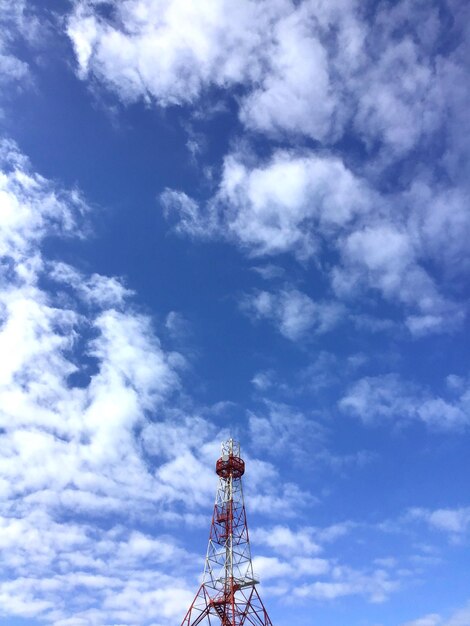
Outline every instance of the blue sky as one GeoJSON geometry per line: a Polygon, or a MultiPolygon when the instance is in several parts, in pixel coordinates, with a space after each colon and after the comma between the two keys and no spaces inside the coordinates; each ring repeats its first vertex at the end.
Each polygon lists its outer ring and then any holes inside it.
{"type": "Polygon", "coordinates": [[[469,12],[465,2],[317,0],[200,1],[154,0],[41,2],[0,0],[0,257],[0,496],[0,625],[168,626],[181,623],[201,577],[216,483],[214,465],[223,438],[238,438],[247,464],[245,488],[254,566],[261,580],[260,593],[276,626],[470,626],[470,514],[469,471],[470,389],[468,304],[470,293],[469,12]]]}

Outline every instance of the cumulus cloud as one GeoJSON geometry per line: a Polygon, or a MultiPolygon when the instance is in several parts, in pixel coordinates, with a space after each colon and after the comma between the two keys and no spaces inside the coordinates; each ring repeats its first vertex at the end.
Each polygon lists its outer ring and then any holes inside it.
{"type": "Polygon", "coordinates": [[[330,564],[326,559],[303,557],[294,557],[289,561],[282,561],[276,557],[264,557],[262,556],[253,558],[253,566],[256,574],[259,574],[262,579],[268,581],[276,578],[283,577],[297,578],[306,576],[317,576],[322,575],[328,572],[330,568],[330,564]]]}
{"type": "Polygon", "coordinates": [[[215,2],[211,0],[190,4],[177,0],[149,0],[142,2],[133,1],[108,3],[112,16],[108,21],[102,17],[94,4],[87,1],[78,2],[68,21],[67,32],[74,45],[80,76],[94,75],[117,93],[126,101],[134,101],[142,98],[149,102],[153,100],[162,106],[192,102],[199,97],[204,88],[211,84],[221,87],[255,79],[259,77],[263,38],[263,26],[269,23],[271,14],[278,13],[281,3],[276,3],[270,8],[269,4],[251,2],[238,5],[228,2],[215,2]]]}
{"type": "Polygon", "coordinates": [[[458,610],[450,617],[448,621],[444,621],[444,626],[465,626],[465,624],[469,623],[470,619],[470,607],[467,603],[467,606],[463,608],[458,610]]]}
{"type": "MultiPolygon", "coordinates": [[[[444,102],[434,64],[434,56],[429,49],[425,52],[413,36],[414,34],[405,24],[404,15],[400,18],[396,15],[406,7],[405,3],[401,3],[397,10],[388,11],[384,6],[379,9],[376,19],[376,27],[369,32],[367,46],[370,56],[367,60],[364,75],[357,78],[358,98],[358,107],[354,123],[359,134],[368,142],[382,142],[394,156],[405,153],[418,144],[421,138],[427,137],[440,126],[444,102]],[[401,37],[397,38],[394,34],[399,24],[403,28],[401,37]]],[[[420,19],[426,8],[422,2],[417,11],[408,6],[407,17],[414,22],[420,19]]],[[[433,8],[426,16],[427,23],[437,18],[437,8],[433,8]]]]}
{"type": "MultiPolygon", "coordinates": [[[[287,455],[293,468],[303,469],[315,466],[325,465],[337,471],[341,471],[346,467],[353,465],[363,465],[372,460],[373,454],[363,449],[351,454],[335,453],[330,429],[318,420],[315,414],[306,414],[287,404],[268,400],[264,400],[262,408],[248,412],[248,423],[249,433],[257,453],[267,458],[279,459],[287,455]]],[[[335,528],[340,532],[340,525],[335,528]]],[[[292,394],[292,388],[287,392],[292,394]]],[[[280,387],[278,382],[275,387],[280,387]]]]}
{"type": "Polygon", "coordinates": [[[321,550],[319,544],[315,541],[313,529],[303,528],[296,531],[288,527],[279,525],[268,529],[261,528],[255,529],[252,533],[254,539],[258,545],[267,545],[277,552],[286,555],[317,555],[321,550]]]}
{"type": "Polygon", "coordinates": [[[407,381],[395,374],[388,374],[374,377],[365,377],[353,384],[340,401],[339,406],[343,412],[359,417],[365,424],[375,424],[385,420],[392,420],[399,424],[414,420],[422,422],[430,428],[437,431],[463,431],[469,426],[470,420],[469,404],[470,394],[467,384],[457,394],[453,393],[447,399],[433,394],[429,390],[407,381]]]}

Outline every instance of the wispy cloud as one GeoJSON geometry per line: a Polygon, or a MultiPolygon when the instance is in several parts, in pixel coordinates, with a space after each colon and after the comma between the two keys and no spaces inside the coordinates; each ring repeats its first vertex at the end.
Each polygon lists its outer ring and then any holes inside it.
{"type": "Polygon", "coordinates": [[[269,319],[283,336],[293,341],[298,341],[311,334],[320,334],[330,331],[339,323],[344,312],[340,304],[333,302],[316,302],[304,293],[294,288],[287,288],[277,292],[259,291],[251,295],[245,296],[241,304],[242,310],[255,320],[260,319],[269,319]]]}
{"type": "Polygon", "coordinates": [[[14,43],[18,37],[29,37],[34,33],[36,22],[31,16],[26,14],[26,2],[20,1],[3,0],[0,9],[0,83],[4,88],[8,85],[19,86],[28,82],[30,69],[28,63],[18,57],[14,51],[14,43]]]}
{"type": "Polygon", "coordinates": [[[310,460],[314,460],[315,456],[324,450],[326,437],[326,429],[312,417],[308,417],[285,404],[266,402],[266,406],[259,412],[251,412],[249,416],[249,429],[257,450],[262,451],[270,456],[288,453],[294,464],[302,465],[310,460]]]}
{"type": "Polygon", "coordinates": [[[466,384],[458,392],[457,398],[451,389],[450,398],[443,398],[418,385],[403,379],[400,376],[393,374],[371,377],[365,377],[353,384],[339,403],[341,410],[345,412],[359,417],[367,424],[376,424],[385,419],[392,420],[398,424],[413,420],[421,421],[432,429],[439,431],[461,431],[467,428],[469,424],[469,392],[466,384]]]}
{"type": "Polygon", "coordinates": [[[450,617],[446,618],[436,613],[429,614],[414,620],[401,624],[401,626],[466,626],[470,621],[470,607],[466,606],[455,611],[450,617]]]}
{"type": "Polygon", "coordinates": [[[432,510],[421,508],[414,508],[409,511],[409,516],[411,520],[421,521],[427,524],[431,529],[440,531],[446,534],[454,541],[459,541],[465,538],[470,530],[470,507],[463,507],[459,508],[444,508],[432,510]]]}
{"type": "Polygon", "coordinates": [[[323,600],[332,600],[342,597],[352,595],[358,595],[367,597],[369,601],[375,603],[384,602],[389,596],[393,592],[398,590],[400,586],[400,581],[390,576],[390,573],[383,569],[367,572],[356,570],[352,568],[341,566],[335,566],[332,570],[331,577],[326,580],[317,581],[310,584],[303,585],[295,589],[294,594],[301,598],[313,598],[323,600]]]}

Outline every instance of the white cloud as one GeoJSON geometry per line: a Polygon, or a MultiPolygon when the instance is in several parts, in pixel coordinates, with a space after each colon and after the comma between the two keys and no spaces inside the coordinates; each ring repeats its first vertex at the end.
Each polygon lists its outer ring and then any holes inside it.
{"type": "Polygon", "coordinates": [[[166,189],[161,195],[160,198],[166,217],[170,219],[175,215],[176,216],[175,231],[181,234],[185,234],[189,233],[192,237],[209,238],[214,232],[215,225],[207,220],[203,219],[200,212],[199,205],[191,198],[187,196],[184,192],[166,189]]]}
{"type": "Polygon", "coordinates": [[[468,60],[470,42],[469,31],[469,11],[468,6],[451,0],[450,4],[455,16],[455,39],[458,44],[450,57],[438,59],[437,65],[444,92],[446,96],[446,120],[448,135],[448,142],[444,158],[445,165],[453,180],[457,182],[468,190],[470,163],[468,144],[464,139],[468,135],[470,123],[467,112],[467,106],[470,89],[468,60]]]}
{"type": "Polygon", "coordinates": [[[0,54],[0,79],[2,83],[6,83],[20,81],[27,78],[29,71],[28,64],[11,55],[0,54]]]}
{"type": "Polygon", "coordinates": [[[101,18],[90,2],[78,2],[68,22],[67,32],[73,43],[81,77],[94,74],[125,101],[154,100],[163,106],[194,101],[208,85],[227,86],[259,77],[263,38],[263,28],[269,21],[272,13],[279,13],[281,2],[273,4],[248,2],[241,5],[207,0],[189,5],[181,0],[153,0],[139,1],[134,0],[123,3],[111,2],[113,17],[109,21],[101,18]]]}
{"type": "Polygon", "coordinates": [[[256,545],[267,546],[276,553],[282,555],[286,558],[295,556],[299,557],[307,555],[308,556],[318,555],[324,548],[326,544],[333,542],[349,533],[355,526],[354,522],[346,521],[322,528],[310,526],[308,527],[301,527],[295,530],[290,526],[277,525],[272,527],[256,527],[250,533],[256,545]]]}
{"type": "Polygon", "coordinates": [[[451,280],[464,274],[470,266],[470,257],[467,242],[470,235],[470,213],[468,209],[470,198],[469,186],[447,187],[433,185],[428,182],[416,180],[411,186],[409,190],[404,196],[405,205],[414,208],[409,217],[408,226],[410,236],[414,237],[425,256],[436,261],[447,280],[451,280]]]}
{"type": "Polygon", "coordinates": [[[359,93],[357,113],[354,120],[358,134],[368,141],[376,142],[382,141],[393,156],[408,152],[417,145],[422,137],[427,136],[439,127],[444,106],[444,101],[434,67],[432,56],[426,56],[408,33],[398,40],[390,33],[395,24],[387,25],[390,18],[387,10],[381,9],[381,26],[386,26],[370,33],[369,45],[372,52],[364,72],[355,86],[359,93]]]}
{"type": "Polygon", "coordinates": [[[319,334],[328,332],[338,324],[343,314],[343,310],[340,304],[333,302],[315,302],[305,294],[293,288],[288,288],[275,293],[260,291],[250,296],[246,296],[241,304],[242,310],[255,319],[270,319],[283,336],[293,341],[298,341],[305,337],[310,331],[319,334]]]}
{"type": "Polygon", "coordinates": [[[307,576],[317,576],[326,574],[330,569],[330,564],[326,559],[301,557],[293,557],[289,562],[283,561],[276,557],[266,557],[260,556],[253,559],[253,565],[255,573],[263,580],[269,580],[288,577],[291,579],[307,576]]]}
{"type": "Polygon", "coordinates": [[[386,220],[375,226],[365,226],[346,235],[340,247],[342,260],[341,264],[332,270],[332,284],[338,296],[356,295],[365,287],[379,291],[386,300],[402,304],[408,312],[405,322],[412,334],[418,335],[436,331],[451,331],[462,324],[465,314],[465,307],[446,298],[441,294],[433,278],[420,264],[419,250],[407,227],[398,227],[386,220]]]}
{"type": "Polygon", "coordinates": [[[274,372],[270,370],[265,371],[256,372],[251,381],[253,385],[257,390],[262,392],[267,390],[267,389],[271,388],[274,382],[274,372]]]}
{"type": "MultiPolygon", "coordinates": [[[[355,177],[338,158],[311,154],[301,155],[286,151],[278,151],[265,163],[253,167],[246,164],[242,155],[233,155],[226,157],[218,192],[206,212],[192,213],[193,221],[185,228],[184,219],[180,226],[191,234],[196,234],[195,226],[204,223],[206,233],[218,229],[252,254],[261,255],[293,252],[300,260],[318,254],[321,235],[338,233],[340,228],[350,223],[355,216],[370,210],[374,196],[366,183],[355,177]]],[[[179,212],[179,199],[176,195],[172,199],[171,208],[179,212]]]]}
{"type": "Polygon", "coordinates": [[[316,30],[315,16],[310,3],[302,3],[296,11],[275,23],[273,30],[269,68],[262,77],[259,87],[254,88],[242,102],[240,117],[247,127],[271,134],[293,133],[299,135],[305,135],[322,140],[330,137],[334,120],[334,113],[337,103],[337,97],[330,84],[330,71],[327,51],[320,41],[319,34],[316,30]]]}
{"type": "Polygon", "coordinates": [[[447,622],[445,622],[443,626],[467,626],[470,622],[470,606],[467,605],[466,607],[456,611],[450,618],[447,622]]]}
{"type": "Polygon", "coordinates": [[[255,450],[270,456],[283,455],[288,452],[293,464],[302,466],[310,461],[314,460],[317,455],[324,452],[326,433],[325,429],[312,417],[308,417],[285,404],[266,401],[265,408],[257,412],[250,412],[249,417],[250,436],[255,443],[255,450]]]}
{"type": "Polygon", "coordinates": [[[301,585],[294,590],[294,594],[302,599],[306,597],[323,600],[333,600],[340,597],[352,595],[358,595],[365,596],[371,602],[375,603],[384,602],[391,593],[399,589],[401,582],[397,579],[391,578],[389,572],[382,569],[377,569],[370,572],[365,572],[351,568],[338,565],[332,568],[330,579],[301,585]]]}
{"type": "Polygon", "coordinates": [[[187,338],[190,333],[190,325],[183,315],[177,311],[170,311],[166,317],[165,322],[165,326],[171,338],[177,341],[187,338]]]}
{"type": "Polygon", "coordinates": [[[402,624],[402,626],[439,626],[442,624],[442,620],[440,616],[436,614],[430,614],[421,618],[402,624]]]}
{"type": "Polygon", "coordinates": [[[321,547],[314,538],[314,529],[308,528],[302,528],[296,531],[289,527],[278,525],[271,528],[256,528],[250,532],[254,542],[258,545],[265,545],[277,552],[285,556],[302,555],[316,555],[321,551],[321,547]]]}
{"type": "Polygon", "coordinates": [[[447,619],[440,615],[433,613],[411,621],[401,624],[401,626],[468,626],[470,623],[470,606],[467,606],[457,610],[447,619]]]}
{"type": "Polygon", "coordinates": [[[285,277],[285,272],[284,268],[278,265],[267,263],[268,264],[255,266],[250,268],[259,275],[265,280],[273,280],[285,277]]]}
{"type": "Polygon", "coordinates": [[[28,62],[21,56],[27,56],[19,52],[18,41],[28,47],[37,48],[48,29],[48,24],[40,23],[32,7],[28,6],[26,0],[0,0],[0,85],[2,89],[0,99],[4,104],[13,92],[31,86],[33,82],[31,68],[28,62]]]}
{"type": "Polygon", "coordinates": [[[433,510],[418,508],[411,509],[409,513],[410,518],[423,521],[431,528],[448,534],[451,538],[456,539],[463,538],[470,529],[470,507],[454,508],[445,508],[433,510]]]}
{"type": "Polygon", "coordinates": [[[90,276],[86,276],[75,268],[59,261],[51,264],[50,269],[49,276],[61,285],[67,285],[80,294],[80,298],[89,305],[93,305],[105,308],[124,304],[126,298],[132,295],[131,291],[125,288],[121,280],[113,277],[106,277],[95,273],[90,276]]]}
{"type": "Polygon", "coordinates": [[[300,513],[316,503],[317,499],[308,491],[300,489],[297,484],[290,482],[283,482],[279,471],[273,464],[263,460],[255,459],[248,459],[249,471],[245,476],[245,497],[250,514],[261,513],[267,518],[281,519],[286,518],[295,519],[300,513]]]}
{"type": "Polygon", "coordinates": [[[432,394],[429,390],[403,380],[398,375],[389,374],[375,377],[365,377],[353,384],[338,404],[342,411],[359,417],[364,422],[370,424],[377,423],[384,419],[393,420],[398,424],[413,420],[421,421],[432,429],[442,431],[461,431],[467,428],[470,422],[469,405],[470,393],[468,389],[463,390],[457,398],[446,399],[432,394]]]}
{"type": "MultiPolygon", "coordinates": [[[[272,458],[277,460],[288,456],[293,467],[300,470],[304,470],[313,466],[327,465],[334,470],[341,472],[348,466],[357,465],[361,466],[371,461],[375,456],[366,450],[361,450],[348,454],[335,453],[330,430],[320,422],[314,412],[305,414],[290,405],[265,399],[262,408],[248,412],[248,427],[253,449],[264,458],[272,458]]],[[[347,528],[341,524],[329,529],[333,536],[336,531],[339,535],[347,528]]]]}

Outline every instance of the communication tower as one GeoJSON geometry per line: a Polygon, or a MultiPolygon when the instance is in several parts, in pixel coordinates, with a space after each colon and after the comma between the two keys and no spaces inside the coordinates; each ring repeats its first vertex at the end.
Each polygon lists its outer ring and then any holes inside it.
{"type": "Polygon", "coordinates": [[[237,626],[273,626],[258,593],[256,586],[259,582],[253,571],[250,546],[241,479],[245,471],[245,464],[240,455],[240,445],[232,439],[222,443],[222,454],[216,463],[216,472],[219,478],[206,558],[203,581],[181,625],[186,626],[208,625],[237,626]]]}

